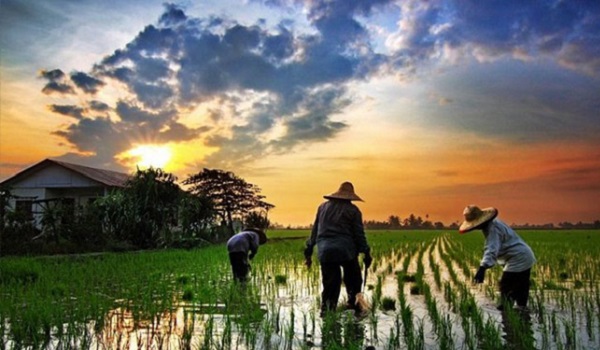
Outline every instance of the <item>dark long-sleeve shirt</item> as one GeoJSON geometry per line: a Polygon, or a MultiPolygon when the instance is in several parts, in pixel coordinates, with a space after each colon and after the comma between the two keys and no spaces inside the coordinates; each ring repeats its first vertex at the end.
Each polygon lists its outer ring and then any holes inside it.
{"type": "Polygon", "coordinates": [[[259,238],[258,234],[252,231],[243,231],[233,236],[228,240],[227,244],[227,248],[229,253],[238,252],[246,253],[251,252],[252,254],[256,254],[258,250],[259,244],[259,238]]]}
{"type": "Polygon", "coordinates": [[[320,262],[340,262],[352,260],[357,257],[359,253],[366,253],[371,250],[367,242],[362,221],[362,215],[359,209],[351,201],[343,200],[330,199],[319,206],[310,237],[306,242],[307,254],[311,254],[315,245],[318,247],[318,258],[320,262]]]}

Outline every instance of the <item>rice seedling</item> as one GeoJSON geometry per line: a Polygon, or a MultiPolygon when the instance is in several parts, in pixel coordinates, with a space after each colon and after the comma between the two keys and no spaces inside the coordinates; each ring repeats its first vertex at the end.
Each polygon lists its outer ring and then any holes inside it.
{"type": "MultiPolygon", "coordinates": [[[[215,246],[189,251],[182,250],[92,255],[75,257],[0,258],[0,349],[118,348],[123,349],[169,348],[174,349],[306,349],[313,347],[355,349],[415,349],[434,348],[495,349],[511,346],[526,338],[537,348],[600,349],[600,268],[597,258],[600,254],[600,235],[595,231],[534,231],[521,233],[535,251],[538,262],[532,271],[532,290],[530,298],[531,324],[527,326],[516,313],[505,320],[494,307],[498,293],[496,282],[502,272],[500,268],[491,269],[484,288],[469,283],[479,261],[483,239],[481,235],[461,235],[440,231],[376,231],[367,233],[375,258],[367,284],[374,287],[364,292],[374,305],[367,318],[357,319],[344,311],[333,314],[331,320],[319,317],[321,282],[318,261],[309,271],[303,266],[302,239],[277,239],[262,247],[252,263],[251,277],[246,284],[233,283],[225,247],[215,246]],[[516,337],[506,337],[509,324],[516,337]]],[[[294,231],[294,237],[307,237],[309,232],[294,231]]],[[[281,237],[291,234],[282,230],[281,237]]]]}

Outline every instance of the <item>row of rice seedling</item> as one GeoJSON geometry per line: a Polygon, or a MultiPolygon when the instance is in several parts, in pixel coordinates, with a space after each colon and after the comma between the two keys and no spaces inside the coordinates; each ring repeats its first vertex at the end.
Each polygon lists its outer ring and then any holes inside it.
{"type": "Polygon", "coordinates": [[[484,238],[479,234],[459,235],[453,232],[431,231],[403,231],[371,232],[367,235],[375,258],[367,282],[366,294],[373,306],[367,317],[359,319],[342,310],[326,320],[319,317],[321,283],[318,262],[309,270],[303,264],[302,248],[309,231],[280,232],[286,239],[276,239],[261,247],[252,264],[252,278],[246,285],[233,284],[226,249],[218,246],[189,251],[164,251],[47,258],[0,258],[0,349],[49,349],[72,348],[125,349],[167,348],[174,349],[366,349],[428,349],[433,348],[494,349],[509,346],[524,348],[592,349],[600,347],[600,288],[597,279],[600,268],[598,260],[600,234],[594,231],[523,232],[523,236],[533,249],[539,262],[534,268],[529,318],[513,312],[500,313],[493,308],[498,299],[495,281],[500,277],[501,268],[491,269],[484,288],[471,284],[472,273],[479,263],[484,238]]]}

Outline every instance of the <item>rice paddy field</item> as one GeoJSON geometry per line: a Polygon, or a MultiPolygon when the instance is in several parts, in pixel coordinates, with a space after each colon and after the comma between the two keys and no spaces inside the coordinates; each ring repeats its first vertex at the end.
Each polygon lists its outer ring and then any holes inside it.
{"type": "MultiPolygon", "coordinates": [[[[600,231],[551,231],[518,231],[532,248],[538,260],[532,271],[532,287],[528,312],[498,311],[497,281],[501,274],[500,266],[489,270],[484,285],[472,285],[471,280],[482,254],[483,236],[479,231],[463,235],[448,231],[370,231],[367,235],[375,260],[369,272],[365,294],[373,306],[368,314],[360,318],[341,308],[338,313],[321,318],[319,312],[321,284],[318,262],[309,270],[304,265],[302,250],[308,231],[270,231],[270,243],[261,247],[252,264],[251,279],[244,285],[233,283],[226,248],[220,245],[194,250],[177,250],[61,257],[0,258],[0,349],[600,349],[600,231]]],[[[345,293],[343,288],[339,304],[344,305],[345,293]]]]}

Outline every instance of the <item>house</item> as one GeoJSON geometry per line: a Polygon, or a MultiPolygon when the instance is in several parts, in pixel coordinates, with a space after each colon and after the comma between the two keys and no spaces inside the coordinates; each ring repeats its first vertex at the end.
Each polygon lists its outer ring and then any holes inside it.
{"type": "Polygon", "coordinates": [[[83,207],[97,198],[105,195],[114,188],[123,188],[130,175],[123,173],[100,169],[50,159],[46,159],[25,169],[0,183],[0,188],[7,188],[10,193],[9,206],[36,220],[34,224],[39,225],[43,211],[49,203],[59,200],[74,208],[83,207]]]}

